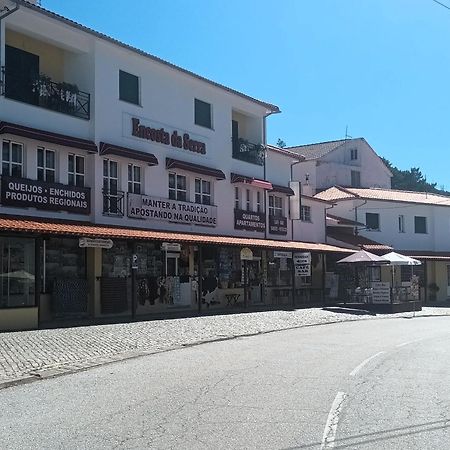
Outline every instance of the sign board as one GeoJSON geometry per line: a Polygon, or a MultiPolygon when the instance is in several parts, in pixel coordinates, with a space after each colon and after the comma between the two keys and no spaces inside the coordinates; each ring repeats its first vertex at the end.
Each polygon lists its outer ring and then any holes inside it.
{"type": "Polygon", "coordinates": [[[377,304],[389,304],[391,301],[391,297],[390,282],[373,282],[371,283],[373,293],[372,296],[372,303],[377,304]]]}
{"type": "Polygon", "coordinates": [[[132,218],[148,220],[159,220],[171,222],[213,227],[217,226],[217,207],[215,206],[179,201],[156,197],[129,193],[128,196],[128,206],[127,213],[128,217],[132,218]]]}
{"type": "Polygon", "coordinates": [[[307,277],[311,276],[311,265],[309,264],[305,265],[295,265],[295,276],[307,277]]]}
{"type": "Polygon", "coordinates": [[[274,258],[280,258],[291,259],[292,257],[292,252],[286,251],[274,251],[274,258]]]}
{"type": "Polygon", "coordinates": [[[161,249],[167,252],[181,252],[181,244],[179,243],[173,243],[163,242],[161,245],[161,249]]]}
{"type": "Polygon", "coordinates": [[[310,265],[311,263],[311,253],[309,252],[296,252],[293,257],[295,266],[296,265],[310,265]]]}
{"type": "Polygon", "coordinates": [[[235,210],[235,222],[234,227],[235,229],[253,231],[264,232],[266,227],[265,213],[252,212],[248,211],[240,210],[235,210]]]}
{"type": "Polygon", "coordinates": [[[18,178],[6,176],[2,176],[1,183],[1,192],[0,201],[3,206],[24,207],[32,207],[43,210],[62,211],[86,215],[90,213],[90,189],[82,187],[64,185],[57,183],[50,183],[22,178],[18,178]]]}
{"type": "Polygon", "coordinates": [[[133,254],[132,257],[132,262],[131,267],[133,270],[137,270],[138,268],[138,256],[137,254],[133,254]]]}
{"type": "Polygon", "coordinates": [[[282,235],[287,235],[287,218],[285,217],[273,216],[269,216],[269,231],[271,234],[282,235]]]}
{"type": "Polygon", "coordinates": [[[79,247],[82,248],[98,248],[109,249],[113,247],[113,241],[110,239],[91,238],[83,237],[84,238],[79,238],[79,247]]]}
{"type": "Polygon", "coordinates": [[[240,252],[240,259],[243,260],[253,260],[253,253],[251,249],[249,248],[242,248],[240,252]]]}

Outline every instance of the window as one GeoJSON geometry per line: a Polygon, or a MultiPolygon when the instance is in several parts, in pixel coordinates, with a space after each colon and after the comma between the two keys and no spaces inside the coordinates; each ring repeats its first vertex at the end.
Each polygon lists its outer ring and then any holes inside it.
{"type": "Polygon", "coordinates": [[[187,184],[186,177],[172,172],[169,172],[169,199],[183,201],[187,201],[187,184]]]}
{"type": "Polygon", "coordinates": [[[282,198],[277,196],[269,195],[269,215],[272,216],[282,217],[283,215],[283,203],[282,198]]]}
{"type": "Polygon", "coordinates": [[[121,70],[119,70],[119,99],[125,101],[135,104],[139,105],[139,78],[136,76],[121,70]]]}
{"type": "Polygon", "coordinates": [[[195,178],[195,202],[198,203],[209,205],[211,205],[211,182],[209,181],[203,180],[199,178],[195,178]]]}
{"type": "Polygon", "coordinates": [[[128,164],[128,192],[131,193],[137,194],[141,194],[141,167],[132,164],[128,164]]]}
{"type": "Polygon", "coordinates": [[[212,128],[211,105],[201,100],[196,99],[194,100],[195,118],[195,124],[208,128],[212,128]]]}
{"type": "Polygon", "coordinates": [[[240,195],[240,191],[239,187],[235,187],[235,209],[239,210],[240,208],[241,210],[240,195]]]}
{"type": "Polygon", "coordinates": [[[108,159],[103,159],[103,212],[107,214],[118,215],[122,216],[123,214],[122,202],[123,198],[123,193],[118,190],[119,183],[118,176],[118,163],[108,159]]]}
{"type": "Polygon", "coordinates": [[[302,205],[301,207],[300,214],[300,220],[306,222],[311,222],[311,207],[302,205]]]}
{"type": "Polygon", "coordinates": [[[357,160],[358,158],[358,149],[351,149],[350,152],[350,159],[353,160],[357,160]]]}
{"type": "Polygon", "coordinates": [[[85,159],[83,156],[72,154],[68,154],[68,184],[72,186],[84,187],[85,179],[85,159]]]}
{"type": "Polygon", "coordinates": [[[358,171],[353,171],[352,169],[351,174],[351,186],[354,187],[359,187],[361,186],[360,177],[360,172],[358,171]]]}
{"type": "Polygon", "coordinates": [[[398,229],[399,233],[405,233],[405,222],[404,217],[403,215],[399,215],[398,218],[398,229]]]}
{"type": "Polygon", "coordinates": [[[246,189],[246,209],[247,211],[251,211],[251,191],[248,189],[246,189]]]}
{"type": "Polygon", "coordinates": [[[366,213],[366,228],[369,230],[375,230],[379,231],[380,229],[380,225],[379,214],[377,213],[366,213]]]}
{"type": "Polygon", "coordinates": [[[262,204],[261,200],[262,200],[261,192],[259,191],[257,191],[256,202],[256,208],[257,212],[262,212],[263,208],[262,209],[262,204]]]}
{"type": "Polygon", "coordinates": [[[427,232],[427,218],[422,216],[415,216],[415,233],[418,234],[426,234],[427,232]]]}
{"type": "Polygon", "coordinates": [[[55,159],[55,151],[42,148],[37,148],[37,180],[44,181],[52,183],[55,182],[56,176],[55,159]]]}
{"type": "Polygon", "coordinates": [[[23,177],[23,145],[13,142],[4,140],[2,146],[2,175],[16,177],[23,177]]]}

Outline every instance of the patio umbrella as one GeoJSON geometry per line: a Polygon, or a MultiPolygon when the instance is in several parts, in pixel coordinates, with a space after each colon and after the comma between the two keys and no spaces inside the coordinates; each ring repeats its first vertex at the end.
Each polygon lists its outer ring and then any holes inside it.
{"type": "Polygon", "coordinates": [[[388,260],[390,265],[394,266],[395,265],[421,265],[421,261],[418,260],[395,252],[391,252],[382,256],[383,258],[388,260]]]}
{"type": "Polygon", "coordinates": [[[382,257],[366,251],[365,250],[361,250],[354,253],[336,262],[338,263],[359,264],[372,265],[387,264],[390,262],[382,257]]]}

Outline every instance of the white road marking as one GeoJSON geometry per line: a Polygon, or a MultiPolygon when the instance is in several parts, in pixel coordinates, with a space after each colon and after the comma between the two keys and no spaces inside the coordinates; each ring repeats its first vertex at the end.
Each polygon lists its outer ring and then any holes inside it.
{"type": "Polygon", "coordinates": [[[343,392],[338,392],[334,400],[329,413],[325,427],[321,446],[321,450],[330,448],[334,448],[335,444],[335,440],[339,418],[339,416],[342,410],[344,401],[348,395],[343,392]]]}
{"type": "Polygon", "coordinates": [[[368,363],[375,358],[387,352],[384,351],[382,351],[370,357],[365,360],[354,369],[350,372],[350,376],[354,376],[368,363]]]}
{"type": "Polygon", "coordinates": [[[410,344],[419,342],[420,341],[424,339],[417,339],[415,340],[407,341],[403,343],[396,345],[396,347],[402,347],[410,344]]]}

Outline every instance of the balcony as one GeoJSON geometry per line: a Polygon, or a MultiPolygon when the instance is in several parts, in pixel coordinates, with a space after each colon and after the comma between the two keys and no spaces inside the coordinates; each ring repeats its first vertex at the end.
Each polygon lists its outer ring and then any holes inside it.
{"type": "Polygon", "coordinates": [[[2,67],[2,94],[7,98],[19,101],[86,120],[90,120],[90,94],[82,91],[74,84],[53,81],[46,75],[29,72],[30,73],[23,73],[11,70],[6,67],[2,67]]]}
{"type": "Polygon", "coordinates": [[[232,137],[232,155],[234,159],[238,159],[247,162],[261,166],[265,165],[264,164],[265,156],[265,147],[260,144],[255,144],[241,138],[232,137]]]}
{"type": "Polygon", "coordinates": [[[102,189],[103,197],[103,214],[105,215],[123,217],[124,215],[124,198],[125,194],[123,191],[102,189]]]}

